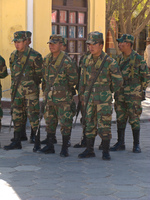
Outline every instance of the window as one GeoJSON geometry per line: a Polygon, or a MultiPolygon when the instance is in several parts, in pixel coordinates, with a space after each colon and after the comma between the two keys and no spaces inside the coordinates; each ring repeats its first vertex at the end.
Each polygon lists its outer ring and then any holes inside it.
{"type": "Polygon", "coordinates": [[[73,59],[74,58],[78,62],[80,58],[85,51],[86,53],[86,46],[85,42],[87,37],[87,0],[57,0],[59,1],[53,0],[52,3],[52,34],[60,34],[65,37],[67,38],[67,51],[73,59]]]}

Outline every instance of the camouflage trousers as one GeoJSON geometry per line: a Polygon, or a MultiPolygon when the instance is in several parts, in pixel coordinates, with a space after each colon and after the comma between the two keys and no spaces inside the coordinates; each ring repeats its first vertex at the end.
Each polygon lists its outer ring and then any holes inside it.
{"type": "Polygon", "coordinates": [[[99,104],[89,103],[88,103],[86,111],[86,118],[85,122],[86,124],[85,129],[86,133],[86,137],[89,138],[95,137],[98,133],[100,137],[105,140],[111,139],[112,135],[111,132],[111,128],[112,110],[112,105],[108,103],[99,104]]]}
{"type": "Polygon", "coordinates": [[[34,131],[36,131],[39,123],[39,95],[35,94],[37,93],[32,93],[34,94],[26,95],[23,97],[22,98],[18,97],[15,98],[12,108],[13,110],[13,115],[12,115],[14,126],[14,131],[18,132],[21,131],[23,125],[26,119],[26,115],[25,114],[26,112],[29,119],[31,126],[34,131]]]}
{"type": "Polygon", "coordinates": [[[61,134],[64,135],[71,135],[72,126],[73,118],[73,113],[71,109],[71,105],[66,103],[64,104],[65,103],[61,104],[47,105],[45,110],[44,117],[46,125],[46,130],[47,134],[55,134],[58,123],[58,119],[59,120],[61,128],[61,134]]]}
{"type": "Polygon", "coordinates": [[[116,114],[117,118],[117,127],[123,129],[127,128],[126,127],[127,120],[129,120],[129,122],[132,128],[132,130],[135,129],[140,129],[140,118],[142,111],[141,101],[132,101],[134,102],[126,101],[115,101],[114,107],[115,107],[116,114]]]}

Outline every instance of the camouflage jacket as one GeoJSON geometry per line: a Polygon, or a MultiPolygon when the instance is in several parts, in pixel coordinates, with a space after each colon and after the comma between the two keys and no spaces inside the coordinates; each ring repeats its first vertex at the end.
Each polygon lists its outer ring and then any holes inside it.
{"type": "MultiPolygon", "coordinates": [[[[104,64],[103,68],[93,86],[93,88],[90,97],[89,102],[93,102],[97,104],[104,103],[111,103],[112,101],[112,92],[119,90],[123,82],[121,74],[117,62],[113,59],[109,57],[108,56],[104,64]]],[[[81,69],[81,75],[79,89],[80,100],[86,102],[87,97],[89,89],[90,86],[97,73],[100,66],[106,54],[102,51],[101,55],[99,57],[95,64],[92,54],[90,54],[83,59],[81,69]]]]}
{"type": "Polygon", "coordinates": [[[24,70],[20,83],[17,90],[16,96],[19,97],[23,97],[24,95],[28,95],[34,93],[39,93],[39,85],[41,81],[42,77],[42,64],[43,62],[41,54],[31,48],[27,47],[24,52],[21,53],[16,50],[11,53],[9,61],[10,61],[11,79],[11,84],[12,96],[15,89],[17,82],[18,78],[23,67],[26,61],[29,52],[30,50],[30,55],[24,70]]]}
{"type": "MultiPolygon", "coordinates": [[[[4,58],[0,56],[0,79],[1,79],[5,78],[8,74],[7,69],[4,58]]],[[[2,97],[1,84],[0,82],[0,99],[2,97]]]]}
{"type": "Polygon", "coordinates": [[[142,91],[147,89],[146,88],[148,83],[148,68],[145,61],[143,60],[142,56],[141,56],[133,50],[129,57],[125,58],[124,58],[123,54],[121,54],[119,55],[117,60],[119,64],[122,75],[124,81],[123,85],[119,91],[115,93],[115,99],[121,101],[127,100],[131,101],[138,100],[142,100],[142,91]]]}
{"type": "Polygon", "coordinates": [[[76,69],[75,63],[73,62],[72,61],[70,57],[65,54],[65,52],[61,51],[57,58],[53,60],[53,57],[51,53],[50,53],[44,58],[43,69],[43,74],[44,80],[43,80],[46,84],[44,91],[45,98],[48,92],[48,101],[51,102],[55,103],[64,102],[70,102],[70,101],[72,98],[72,93],[71,88],[78,83],[78,75],[76,69]],[[59,72],[54,81],[54,77],[57,72],[59,66],[64,56],[65,56],[65,58],[62,64],[60,72],[59,72]]]}

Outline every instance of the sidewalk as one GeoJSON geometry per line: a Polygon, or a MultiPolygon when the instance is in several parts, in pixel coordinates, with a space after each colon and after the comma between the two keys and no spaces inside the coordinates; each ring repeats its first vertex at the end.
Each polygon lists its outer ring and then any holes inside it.
{"type": "MultiPolygon", "coordinates": [[[[79,115],[76,127],[72,130],[71,145],[69,149],[69,157],[63,158],[59,155],[61,148],[62,140],[60,132],[60,127],[57,128],[57,143],[55,146],[55,154],[41,154],[32,152],[33,146],[28,141],[22,142],[23,149],[19,150],[15,150],[7,151],[3,150],[3,146],[9,144],[13,134],[13,127],[9,135],[9,127],[10,120],[9,111],[5,110],[2,122],[3,126],[0,135],[0,141],[1,145],[0,154],[0,200],[150,200],[150,118],[150,101],[148,99],[143,102],[143,113],[141,117],[141,134],[140,145],[143,153],[136,154],[132,152],[133,140],[130,125],[127,123],[126,132],[126,151],[110,152],[111,157],[111,161],[102,161],[102,151],[98,150],[98,147],[101,141],[97,135],[94,146],[96,158],[79,159],[78,154],[82,152],[85,148],[77,149],[73,148],[73,145],[80,141],[82,133],[82,128],[79,122],[80,117],[79,115]]],[[[112,128],[112,135],[111,146],[117,141],[117,133],[115,119],[115,113],[113,113],[112,128]]],[[[45,139],[46,135],[44,125],[44,121],[42,121],[41,136],[41,140],[45,139]]],[[[28,127],[27,131],[28,139],[30,136],[30,127],[28,127]]]]}

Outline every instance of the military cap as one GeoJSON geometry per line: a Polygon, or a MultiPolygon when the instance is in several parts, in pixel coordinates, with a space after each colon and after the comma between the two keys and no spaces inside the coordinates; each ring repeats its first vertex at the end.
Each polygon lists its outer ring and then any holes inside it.
{"type": "Polygon", "coordinates": [[[14,39],[11,41],[23,41],[27,40],[26,32],[24,31],[18,31],[14,33],[14,39]]]}
{"type": "Polygon", "coordinates": [[[150,42],[150,37],[147,37],[145,41],[146,42],[150,42]]]}
{"type": "Polygon", "coordinates": [[[63,47],[64,46],[68,45],[67,44],[67,38],[63,37],[62,38],[63,47]]]}
{"type": "Polygon", "coordinates": [[[58,34],[53,34],[55,35],[51,35],[48,42],[47,41],[47,45],[49,43],[55,44],[59,42],[62,43],[63,43],[63,40],[62,35],[58,34]]]}
{"type": "Polygon", "coordinates": [[[31,38],[32,34],[30,31],[26,31],[26,34],[27,38],[31,38]]]}
{"type": "Polygon", "coordinates": [[[86,42],[88,44],[96,44],[102,41],[103,41],[103,33],[97,32],[99,31],[96,31],[92,32],[88,34],[88,38],[86,42]]]}
{"type": "Polygon", "coordinates": [[[125,42],[132,43],[133,45],[134,41],[134,36],[133,36],[129,34],[123,34],[121,38],[117,39],[116,40],[116,41],[121,43],[125,42]]]}

